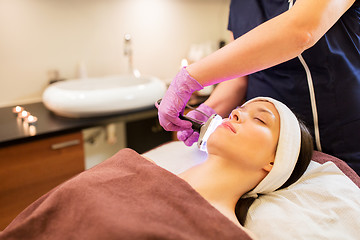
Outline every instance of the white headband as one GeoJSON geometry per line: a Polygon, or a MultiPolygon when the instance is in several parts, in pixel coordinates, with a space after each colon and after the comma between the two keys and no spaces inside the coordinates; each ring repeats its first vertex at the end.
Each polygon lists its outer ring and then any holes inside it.
{"type": "Polygon", "coordinates": [[[257,97],[246,102],[244,105],[256,101],[267,101],[273,104],[279,113],[280,119],[280,130],[278,143],[275,158],[274,164],[271,170],[263,180],[252,190],[243,196],[243,198],[250,197],[257,197],[257,194],[264,194],[272,192],[280,187],[288,180],[294,169],[299,155],[301,142],[301,135],[299,123],[296,117],[290,109],[284,104],[271,98],[265,97],[257,97]]]}

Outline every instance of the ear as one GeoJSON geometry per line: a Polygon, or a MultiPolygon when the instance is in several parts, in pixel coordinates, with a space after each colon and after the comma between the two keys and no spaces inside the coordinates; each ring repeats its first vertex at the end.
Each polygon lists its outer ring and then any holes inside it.
{"type": "Polygon", "coordinates": [[[274,162],[272,161],[270,162],[262,168],[264,169],[263,170],[267,171],[265,172],[270,172],[274,164],[274,162]]]}

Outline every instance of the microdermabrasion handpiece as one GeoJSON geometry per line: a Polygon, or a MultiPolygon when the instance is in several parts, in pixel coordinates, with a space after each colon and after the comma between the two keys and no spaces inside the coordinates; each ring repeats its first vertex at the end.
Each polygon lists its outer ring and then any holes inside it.
{"type": "MultiPolygon", "coordinates": [[[[210,135],[213,133],[217,126],[221,124],[223,120],[219,115],[215,114],[211,115],[209,118],[206,122],[202,122],[192,118],[179,114],[179,118],[183,120],[190,121],[192,124],[192,129],[197,132],[199,133],[199,138],[197,144],[198,148],[202,151],[206,151],[207,153],[207,141],[210,135]]],[[[160,99],[156,102],[157,106],[161,105],[160,104],[162,99],[160,99]]]]}
{"type": "MultiPolygon", "coordinates": [[[[192,123],[192,129],[197,132],[200,132],[202,125],[204,125],[204,122],[200,121],[197,120],[181,114],[179,114],[179,118],[182,120],[184,120],[188,121],[192,123]]],[[[160,99],[156,102],[157,108],[160,104],[162,99],[160,99]]]]}
{"type": "Polygon", "coordinates": [[[208,152],[207,151],[207,141],[210,136],[215,130],[223,121],[223,120],[220,115],[214,114],[201,126],[199,138],[197,144],[198,148],[202,151],[208,152]]]}
{"type": "Polygon", "coordinates": [[[205,124],[197,122],[195,119],[190,118],[185,115],[181,115],[180,113],[179,118],[182,120],[190,121],[192,124],[192,129],[197,132],[200,132],[202,127],[205,124]]]}

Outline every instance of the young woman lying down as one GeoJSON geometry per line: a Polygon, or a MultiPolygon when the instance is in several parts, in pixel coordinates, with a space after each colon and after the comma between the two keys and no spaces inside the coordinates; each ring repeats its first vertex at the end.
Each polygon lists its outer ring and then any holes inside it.
{"type": "Polygon", "coordinates": [[[174,239],[256,239],[256,235],[244,228],[247,212],[253,201],[261,195],[266,195],[287,187],[297,181],[308,167],[313,151],[311,136],[305,127],[285,105],[271,98],[254,98],[232,112],[210,137],[207,144],[208,154],[206,161],[187,170],[177,176],[153,163],[130,149],[123,149],[109,159],[95,167],[80,174],[57,187],[36,201],[21,213],[0,235],[0,239],[174,239]]]}

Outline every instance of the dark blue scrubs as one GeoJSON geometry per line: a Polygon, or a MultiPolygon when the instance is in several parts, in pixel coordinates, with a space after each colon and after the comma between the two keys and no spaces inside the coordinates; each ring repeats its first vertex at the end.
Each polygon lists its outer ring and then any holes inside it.
{"type": "MultiPolygon", "coordinates": [[[[353,5],[323,37],[312,47],[304,52],[302,56],[309,68],[314,86],[322,151],[335,156],[345,161],[360,175],[360,0],[357,0],[353,5]]],[[[293,110],[304,121],[314,134],[314,124],[306,72],[298,57],[273,67],[250,75],[247,92],[247,99],[259,96],[268,96],[283,102],[293,110]]],[[[288,0],[231,0],[228,30],[233,32],[235,39],[262,23],[288,10],[289,6],[288,0]]]]}

